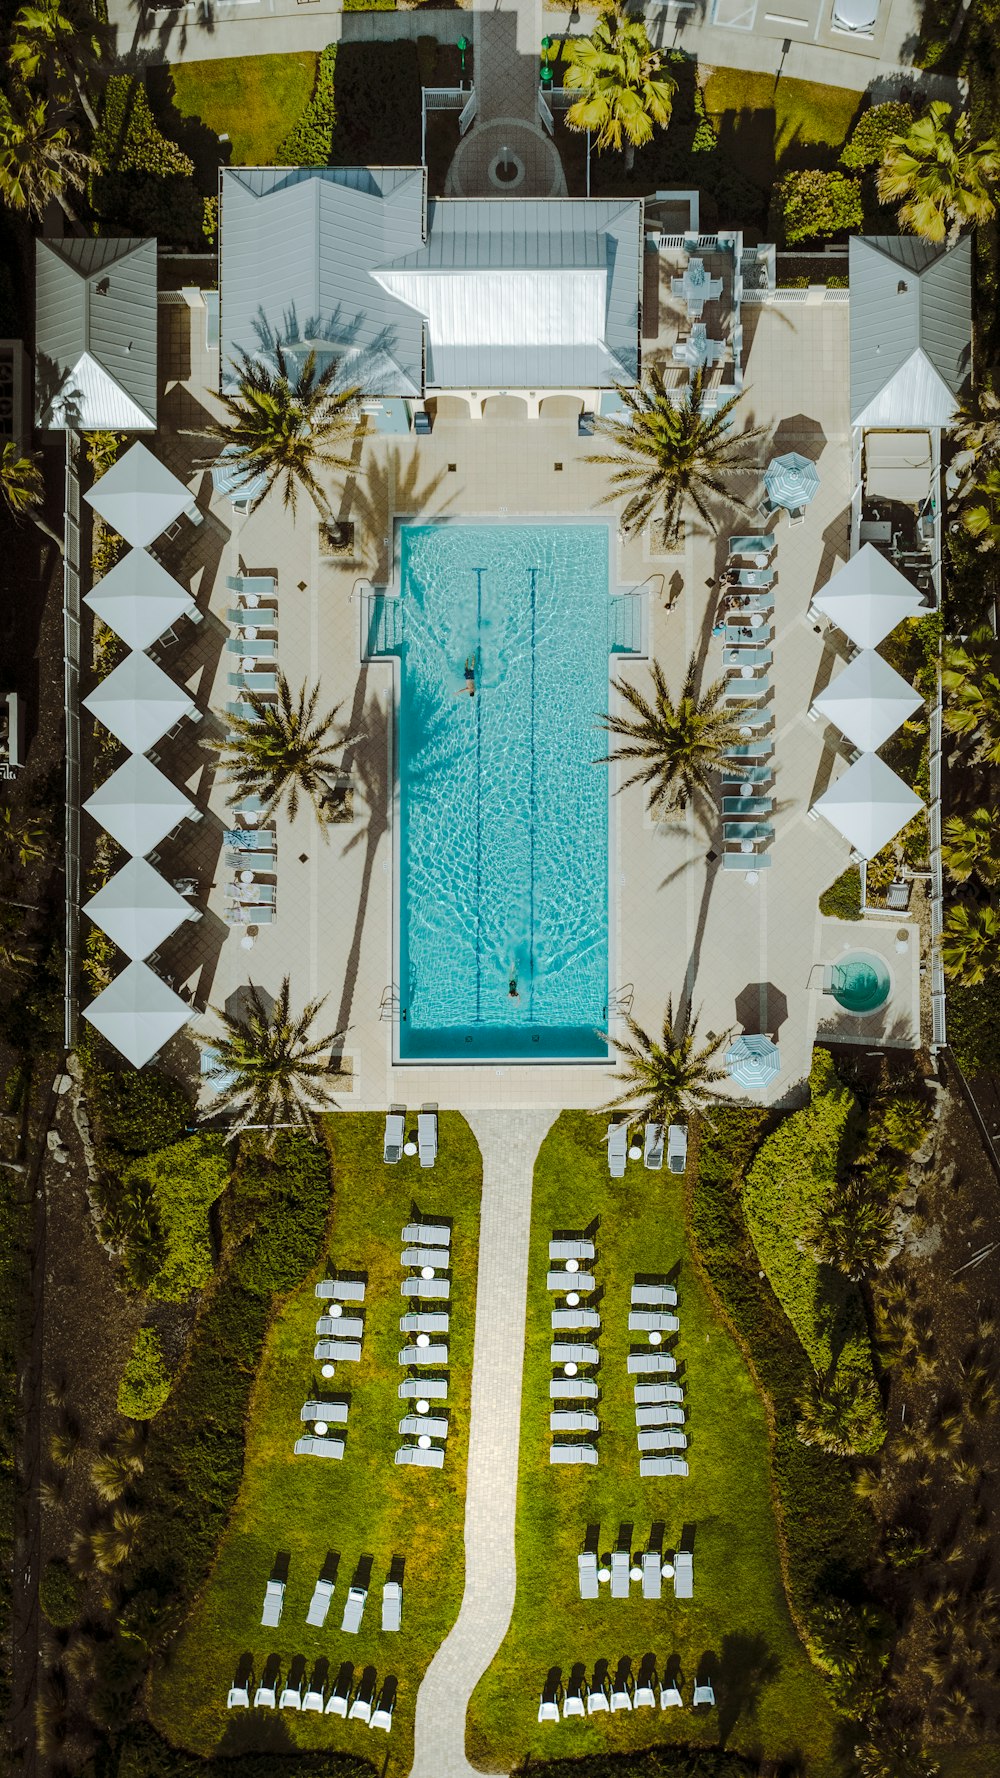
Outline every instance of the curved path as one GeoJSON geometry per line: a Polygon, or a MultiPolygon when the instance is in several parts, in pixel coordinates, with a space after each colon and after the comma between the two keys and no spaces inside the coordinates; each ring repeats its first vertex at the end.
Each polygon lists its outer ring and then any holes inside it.
{"type": "Polygon", "coordinates": [[[469,1698],[504,1638],[513,1609],[516,1581],[515,1524],[528,1257],[533,1169],[539,1147],[557,1113],[511,1109],[466,1114],[483,1156],[483,1182],[465,1522],[466,1585],[458,1619],[428,1668],[417,1695],[412,1778],[482,1778],[465,1757],[465,1722],[469,1698]]]}

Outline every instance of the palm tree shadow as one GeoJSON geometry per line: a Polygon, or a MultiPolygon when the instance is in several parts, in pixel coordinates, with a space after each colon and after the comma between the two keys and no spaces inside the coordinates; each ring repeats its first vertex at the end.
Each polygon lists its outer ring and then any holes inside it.
{"type": "Polygon", "coordinates": [[[371,550],[373,576],[381,583],[388,583],[392,568],[392,524],[395,514],[419,516],[433,504],[436,515],[445,512],[450,504],[450,497],[434,502],[448,471],[440,469],[428,479],[425,466],[416,452],[409,452],[405,460],[399,446],[387,448],[383,458],[372,456],[368,464],[364,485],[352,474],[345,483],[338,513],[339,521],[353,520],[357,531],[367,539],[371,550]]]}
{"type": "Polygon", "coordinates": [[[388,831],[391,788],[390,763],[391,705],[373,696],[365,703],[367,671],[361,668],[349,732],[357,738],[344,755],[344,770],[356,778],[368,814],[364,826],[346,843],[345,854],[364,839],[365,851],[354,929],[344,971],[336,1030],[343,1032],[349,1027],[360,962],[361,946],[375,860],[381,841],[388,831]]]}
{"type": "Polygon", "coordinates": [[[716,1682],[719,1694],[718,1710],[720,1746],[724,1747],[738,1721],[755,1717],[763,1690],[778,1676],[781,1665],[763,1635],[734,1632],[724,1636],[721,1645],[716,1682]]]}

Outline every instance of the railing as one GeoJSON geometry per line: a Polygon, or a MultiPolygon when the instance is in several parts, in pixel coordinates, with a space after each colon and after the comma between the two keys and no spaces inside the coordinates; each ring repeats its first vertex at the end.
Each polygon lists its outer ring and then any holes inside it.
{"type": "Polygon", "coordinates": [[[383,593],[370,593],[363,596],[361,619],[362,625],[362,656],[364,660],[377,659],[397,653],[403,642],[403,618],[401,601],[396,597],[388,597],[383,593]]]}
{"type": "Polygon", "coordinates": [[[421,149],[422,163],[426,166],[426,136],[427,114],[432,111],[459,111],[459,134],[464,135],[475,118],[478,104],[475,87],[467,88],[421,88],[421,149]]]}
{"type": "Polygon", "coordinates": [[[461,137],[465,135],[476,117],[478,108],[478,101],[476,91],[473,86],[461,111],[459,118],[459,129],[461,137]]]}
{"type": "Polygon", "coordinates": [[[547,93],[540,83],[537,94],[537,104],[538,114],[544,128],[551,137],[554,133],[554,122],[552,110],[547,93]]]}
{"type": "Polygon", "coordinates": [[[646,595],[641,592],[612,595],[609,601],[609,652],[644,656],[647,652],[645,639],[646,627],[646,595]]]}
{"type": "Polygon", "coordinates": [[[782,304],[800,302],[847,302],[850,298],[850,290],[817,285],[805,287],[752,289],[744,287],[741,299],[742,303],[773,304],[782,304]]]}
{"type": "Polygon", "coordinates": [[[64,1043],[67,1050],[75,1046],[77,1031],[78,951],[81,864],[80,859],[80,718],[79,707],[81,656],[80,539],[80,492],[77,468],[80,447],[78,434],[68,428],[65,436],[63,606],[64,626],[65,812],[64,1009],[64,1043]]]}

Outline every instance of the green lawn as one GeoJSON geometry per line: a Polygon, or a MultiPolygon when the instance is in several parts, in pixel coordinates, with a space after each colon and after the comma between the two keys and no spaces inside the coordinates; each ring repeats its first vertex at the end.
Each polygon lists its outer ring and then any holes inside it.
{"type": "Polygon", "coordinates": [[[823,1685],[799,1643],[785,1603],[769,1489],[769,1449],[763,1408],[737,1348],[714,1314],[688,1259],[680,1183],[630,1164],[624,1181],[609,1180],[600,1121],[583,1113],[565,1113],[553,1128],[536,1165],[521,1444],[517,1599],[509,1636],[474,1696],[469,1719],[469,1755],[492,1770],[514,1759],[634,1749],[669,1737],[760,1750],[773,1759],[802,1755],[811,1778],[829,1772],[833,1722],[823,1685]],[[599,1466],[595,1469],[551,1468],[548,1459],[550,1297],[545,1284],[547,1243],[555,1226],[584,1228],[599,1216],[597,1275],[602,1310],[599,1466]],[[638,1273],[677,1273],[681,1327],[675,1350],[687,1394],[690,1475],[657,1481],[639,1479],[632,1383],[626,1371],[629,1289],[638,1273]],[[717,1710],[695,1718],[688,1709],[536,1725],[538,1695],[551,1666],[567,1677],[576,1661],[591,1675],[596,1661],[631,1657],[634,1672],[647,1652],[655,1655],[659,1673],[679,1656],[685,1697],[705,1656],[715,1661],[717,1710]],[[612,1548],[621,1523],[632,1525],[632,1549],[645,1548],[652,1526],[661,1526],[664,1549],[694,1533],[694,1600],[678,1604],[667,1586],[660,1602],[643,1602],[636,1586],[628,1602],[579,1600],[576,1562],[589,1525],[600,1524],[600,1551],[612,1548]]]}
{"type": "Polygon", "coordinates": [[[861,95],[853,90],[811,82],[783,78],[776,84],[772,75],[717,67],[710,75],[703,90],[707,111],[717,125],[725,114],[773,113],[774,160],[778,161],[795,144],[841,148],[861,103],[861,95]]]}
{"type": "Polygon", "coordinates": [[[324,1385],[313,1362],[314,1324],[321,1307],[314,1294],[315,1272],[286,1303],[268,1338],[252,1398],[243,1484],[209,1584],[151,1686],[150,1713],[168,1738],[202,1754],[280,1745],[348,1750],[387,1764],[386,1774],[404,1774],[411,1764],[413,1709],[419,1679],[457,1614],[463,1586],[464,1495],[482,1161],[465,1119],[447,1112],[440,1116],[440,1153],[434,1171],[421,1171],[415,1158],[390,1169],[381,1164],[382,1117],[344,1113],[327,1121],[334,1166],[335,1208],[329,1262],[335,1267],[368,1273],[362,1362],[338,1365],[336,1378],[324,1385]],[[453,1220],[448,1455],[439,1472],[396,1467],[393,1462],[403,1405],[398,1401],[401,1297],[400,1230],[416,1213],[453,1220]],[[389,1741],[359,1724],[310,1715],[226,1712],[224,1699],[242,1654],[251,1654],[258,1678],[270,1653],[280,1655],[284,1674],[294,1656],[327,1660],[332,1678],[343,1660],[398,1676],[400,1693],[389,1741]],[[339,1462],[293,1456],[301,1403],[325,1390],[350,1392],[346,1456],[339,1462]],[[369,1598],[359,1636],[341,1634],[342,1604],[361,1557],[372,1558],[369,1598]],[[383,1635],[380,1628],[381,1587],[394,1557],[405,1559],[402,1633],[383,1635]],[[261,1630],[260,1615],[266,1581],[279,1552],[291,1557],[283,1613],[278,1630],[261,1630]],[[304,1614],[329,1552],[340,1554],[336,1589],[325,1629],[307,1628],[304,1614]]]}
{"type": "Polygon", "coordinates": [[[172,64],[173,106],[184,117],[199,120],[217,135],[227,133],[232,141],[231,163],[253,165],[273,163],[282,140],[290,131],[312,95],[318,58],[314,52],[287,53],[172,64]]]}

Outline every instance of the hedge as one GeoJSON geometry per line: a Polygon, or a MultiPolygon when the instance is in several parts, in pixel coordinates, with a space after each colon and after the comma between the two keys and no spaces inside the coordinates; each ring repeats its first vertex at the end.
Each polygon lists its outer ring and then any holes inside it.
{"type": "Polygon", "coordinates": [[[824,915],[851,921],[862,919],[861,898],[861,881],[859,868],[851,865],[819,897],[819,911],[824,915]]]}
{"type": "Polygon", "coordinates": [[[161,1341],[153,1328],[140,1328],[137,1333],[119,1385],[117,1401],[119,1412],[133,1420],[151,1420],[164,1405],[170,1393],[171,1377],[164,1360],[161,1341]]]}
{"type": "Polygon", "coordinates": [[[119,1073],[101,1072],[93,1077],[91,1084],[94,1105],[104,1136],[123,1151],[142,1155],[178,1141],[193,1117],[193,1104],[179,1083],[153,1067],[140,1070],[128,1069],[119,1073]]]}
{"type": "Polygon", "coordinates": [[[220,1136],[200,1133],[133,1161],[124,1173],[119,1187],[124,1204],[139,1204],[152,1225],[152,1239],[125,1241],[124,1260],[131,1281],[159,1301],[180,1302],[209,1282],[214,1268],[209,1211],[227,1186],[229,1174],[224,1141],[220,1136]]]}
{"type": "Polygon", "coordinates": [[[840,165],[852,171],[861,171],[881,165],[889,139],[893,136],[905,134],[912,124],[914,115],[911,106],[901,101],[890,101],[871,108],[862,114],[840,156],[840,165]]]}
{"type": "Polygon", "coordinates": [[[330,161],[333,133],[336,122],[336,109],[334,79],[338,45],[330,44],[323,49],[319,58],[313,95],[290,133],[278,146],[276,159],[281,164],[316,167],[328,165],[330,161]]]}
{"type": "Polygon", "coordinates": [[[39,1603],[42,1613],[50,1624],[57,1629],[70,1628],[80,1616],[85,1592],[84,1584],[70,1569],[64,1558],[54,1557],[45,1564],[39,1583],[39,1603]]]}
{"type": "Polygon", "coordinates": [[[248,1752],[206,1760],[168,1743],[147,1722],[129,1726],[119,1739],[113,1771],[107,1778],[371,1778],[376,1767],[361,1755],[333,1752],[308,1753],[297,1748],[293,1751],[248,1752]]]}
{"type": "Polygon", "coordinates": [[[1000,982],[995,976],[971,987],[952,981],[947,985],[947,1013],[949,1046],[959,1067],[969,1078],[1000,1071],[1000,1020],[997,1016],[997,999],[1000,982]]]}
{"type": "Polygon", "coordinates": [[[720,1748],[691,1747],[666,1745],[632,1753],[603,1753],[571,1759],[535,1760],[516,1768],[513,1778],[555,1778],[753,1778],[761,1771],[760,1762],[720,1748]]]}
{"type": "Polygon", "coordinates": [[[204,246],[202,200],[194,181],[194,163],[176,142],[162,134],[155,121],[142,79],[115,73],[108,78],[98,127],[93,136],[92,151],[97,166],[90,183],[90,200],[101,220],[128,228],[136,235],[161,237],[164,244],[204,246]]]}
{"type": "Polygon", "coordinates": [[[863,224],[861,181],[838,171],[824,172],[817,168],[788,172],[774,188],[785,241],[789,244],[832,235],[847,230],[860,230],[863,224]]]}

